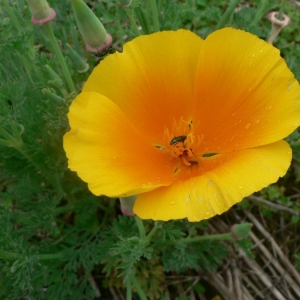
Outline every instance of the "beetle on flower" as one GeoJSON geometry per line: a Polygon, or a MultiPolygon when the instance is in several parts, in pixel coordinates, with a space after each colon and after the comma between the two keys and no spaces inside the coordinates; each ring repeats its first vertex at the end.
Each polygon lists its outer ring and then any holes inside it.
{"type": "Polygon", "coordinates": [[[138,37],[125,45],[122,53],[116,53],[107,57],[94,70],[85,85],[82,92],[71,104],[68,116],[71,129],[64,137],[64,145],[70,169],[76,171],[95,195],[106,195],[110,197],[124,197],[138,195],[134,207],[134,213],[142,219],[165,220],[186,218],[190,221],[199,221],[224,212],[247,196],[276,181],[287,172],[292,156],[291,148],[283,139],[300,125],[300,86],[275,47],[251,34],[240,30],[225,28],[212,33],[204,40],[188,30],[166,31],[138,37]]]}

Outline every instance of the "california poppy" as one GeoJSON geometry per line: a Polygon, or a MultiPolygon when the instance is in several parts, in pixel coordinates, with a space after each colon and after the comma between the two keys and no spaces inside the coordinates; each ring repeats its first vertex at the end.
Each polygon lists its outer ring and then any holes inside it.
{"type": "Polygon", "coordinates": [[[96,67],[84,86],[82,93],[71,104],[68,116],[71,129],[64,137],[64,146],[68,159],[70,169],[76,171],[94,194],[112,197],[124,197],[138,194],[133,211],[142,219],[165,220],[187,218],[191,221],[199,221],[224,212],[247,196],[276,181],[285,174],[291,162],[292,152],[287,142],[282,140],[300,125],[300,89],[297,81],[280,55],[279,50],[250,33],[226,27],[213,33],[204,40],[188,30],[166,31],[138,37],[124,45],[123,52],[110,55],[96,67]]]}

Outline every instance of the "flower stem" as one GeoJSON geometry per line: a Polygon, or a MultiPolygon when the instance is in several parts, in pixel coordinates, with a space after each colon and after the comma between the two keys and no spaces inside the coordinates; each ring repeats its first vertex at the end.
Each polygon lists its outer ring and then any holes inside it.
{"type": "Polygon", "coordinates": [[[131,279],[131,280],[141,300],[147,300],[147,298],[139,282],[135,276],[136,275],[132,274],[130,275],[131,279]]]}
{"type": "Polygon", "coordinates": [[[7,0],[3,0],[4,5],[7,10],[10,17],[15,25],[16,28],[20,31],[22,30],[22,26],[21,26],[19,21],[14,12],[10,6],[7,0]]]}
{"type": "Polygon", "coordinates": [[[156,32],[160,31],[160,27],[158,15],[157,5],[156,0],[150,0],[150,4],[153,18],[153,22],[154,32],[156,32]]]}
{"type": "Polygon", "coordinates": [[[18,52],[19,53],[17,53],[21,62],[22,63],[28,78],[29,78],[30,81],[33,85],[34,81],[32,80],[30,69],[27,62],[30,61],[26,59],[23,55],[18,52]]]}
{"type": "Polygon", "coordinates": [[[282,5],[281,5],[277,16],[278,20],[282,20],[283,18],[283,14],[285,6],[285,1],[282,1],[282,5]]]}
{"type": "Polygon", "coordinates": [[[15,253],[8,252],[6,251],[0,250],[0,258],[6,260],[6,261],[15,260],[20,257],[19,256],[19,255],[15,253]]]}
{"type": "MultiPolygon", "coordinates": [[[[23,258],[23,256],[19,254],[11,252],[0,250],[0,259],[3,259],[9,261],[21,259],[23,258]]],[[[40,254],[36,255],[39,260],[49,260],[63,258],[64,256],[65,255],[61,252],[57,252],[59,253],[47,254],[40,254]]]]}
{"type": "Polygon", "coordinates": [[[145,232],[145,228],[143,222],[139,217],[135,216],[136,223],[139,231],[141,240],[144,240],[146,236],[145,232]]]}
{"type": "Polygon", "coordinates": [[[300,139],[297,140],[292,142],[290,142],[291,147],[294,147],[295,148],[300,146],[300,139]]]}
{"type": "Polygon", "coordinates": [[[131,276],[129,275],[126,280],[126,300],[132,300],[132,295],[131,280],[131,276]]]}
{"type": "Polygon", "coordinates": [[[77,94],[75,86],[72,79],[68,68],[62,53],[55,36],[52,29],[52,25],[50,21],[49,23],[48,23],[44,25],[46,28],[55,54],[61,66],[63,75],[64,75],[66,81],[70,92],[76,94],[77,94]]]}
{"type": "Polygon", "coordinates": [[[140,32],[136,23],[136,19],[135,21],[133,10],[130,8],[125,8],[126,13],[130,20],[131,25],[135,35],[138,36],[140,35],[140,32]]]}
{"type": "Polygon", "coordinates": [[[0,145],[3,146],[7,147],[11,147],[10,143],[5,139],[1,139],[0,137],[0,145]]]}
{"type": "Polygon", "coordinates": [[[142,28],[143,35],[144,34],[148,34],[152,33],[152,27],[150,19],[149,18],[148,11],[147,9],[145,13],[145,10],[140,7],[136,7],[138,8],[135,8],[135,15],[136,15],[139,22],[142,28]]]}
{"type": "Polygon", "coordinates": [[[6,139],[1,139],[1,141],[3,141],[6,146],[11,147],[12,147],[18,150],[19,148],[23,147],[23,141],[20,133],[15,123],[13,122],[11,122],[10,127],[11,125],[12,133],[12,134],[5,130],[4,128],[0,128],[0,135],[6,139]],[[5,142],[6,140],[6,144],[5,142]]]}
{"type": "Polygon", "coordinates": [[[160,227],[159,224],[160,226],[160,222],[155,222],[155,224],[151,231],[150,232],[146,237],[146,240],[149,242],[150,241],[152,237],[160,227]]]}
{"type": "Polygon", "coordinates": [[[220,28],[224,27],[225,24],[229,18],[232,14],[234,10],[241,0],[232,0],[230,4],[225,12],[219,21],[216,26],[216,29],[220,29],[220,28]]]}
{"type": "Polygon", "coordinates": [[[267,0],[263,0],[259,2],[259,6],[257,10],[257,12],[251,24],[251,26],[256,26],[257,24],[261,19],[264,16],[265,12],[265,11],[269,3],[269,1],[267,0]]]}
{"type": "Polygon", "coordinates": [[[207,235],[188,238],[183,239],[174,241],[168,241],[165,243],[169,244],[186,243],[190,243],[203,241],[208,240],[225,240],[234,241],[234,240],[231,233],[225,233],[223,234],[207,235]]]}

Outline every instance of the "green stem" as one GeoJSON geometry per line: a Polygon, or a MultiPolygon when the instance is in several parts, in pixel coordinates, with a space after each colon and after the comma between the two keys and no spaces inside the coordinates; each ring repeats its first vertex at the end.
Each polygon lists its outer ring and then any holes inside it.
{"type": "Polygon", "coordinates": [[[135,35],[138,36],[141,34],[137,26],[133,11],[131,8],[125,8],[126,13],[130,20],[131,25],[135,35]]]}
{"type": "MultiPolygon", "coordinates": [[[[189,6],[192,8],[192,11],[197,11],[197,9],[196,0],[190,0],[189,6]]],[[[196,16],[194,16],[192,22],[192,31],[194,31],[195,33],[197,26],[197,20],[196,16]]]]}
{"type": "Polygon", "coordinates": [[[150,232],[146,237],[146,241],[150,242],[148,241],[150,241],[152,237],[160,227],[160,222],[155,222],[155,224],[151,231],[150,232]]]}
{"type": "MultiPolygon", "coordinates": [[[[13,145],[14,145],[15,140],[14,140],[10,134],[3,128],[0,128],[0,135],[2,135],[5,139],[6,141],[13,145]]],[[[12,145],[11,147],[13,147],[12,145]]]]}
{"type": "MultiPolygon", "coordinates": [[[[8,261],[19,260],[17,259],[22,260],[24,257],[21,255],[16,253],[0,250],[0,259],[3,259],[8,261]]],[[[47,254],[40,254],[36,255],[39,260],[46,260],[59,259],[64,257],[65,255],[61,252],[57,252],[59,253],[47,254]]]]}
{"type": "Polygon", "coordinates": [[[154,32],[160,31],[160,27],[158,15],[157,5],[156,0],[150,0],[150,5],[152,13],[153,18],[153,22],[154,32]]]}
{"type": "Polygon", "coordinates": [[[16,27],[19,31],[22,30],[22,27],[18,20],[18,19],[15,14],[11,7],[10,6],[7,0],[3,0],[4,6],[5,6],[7,10],[9,15],[16,27]]]}
{"type": "MultiPolygon", "coordinates": [[[[28,153],[28,150],[26,146],[24,145],[26,144],[23,144],[21,145],[13,147],[26,158],[33,166],[37,167],[34,160],[32,158],[28,153]]],[[[41,171],[41,169],[39,168],[36,169],[39,171],[41,171]]]]}
{"type": "Polygon", "coordinates": [[[11,147],[10,141],[9,143],[6,139],[1,139],[0,137],[0,145],[3,146],[7,147],[11,147]]]}
{"type": "MultiPolygon", "coordinates": [[[[59,215],[64,213],[67,212],[73,211],[75,207],[73,203],[68,203],[67,205],[60,207],[56,207],[53,213],[55,217],[56,216],[60,216],[59,215]]],[[[70,199],[69,196],[68,199],[70,199]]]]}
{"type": "Polygon", "coordinates": [[[183,239],[174,241],[168,241],[165,243],[169,244],[186,243],[190,243],[203,241],[208,240],[223,240],[234,241],[234,238],[233,238],[231,233],[225,233],[223,234],[207,235],[188,238],[183,239]]]}
{"type": "Polygon", "coordinates": [[[72,17],[68,17],[68,22],[70,29],[72,37],[73,43],[75,47],[76,52],[80,55],[82,55],[81,50],[81,49],[78,39],[77,31],[75,29],[75,25],[71,18],[72,17]]]}
{"type": "Polygon", "coordinates": [[[292,142],[290,143],[291,147],[299,147],[300,145],[300,139],[294,142],[292,142]]]}
{"type": "Polygon", "coordinates": [[[146,9],[147,13],[145,13],[145,9],[140,7],[136,7],[138,8],[135,8],[135,15],[136,15],[140,25],[141,25],[143,34],[148,34],[152,33],[152,28],[151,23],[149,19],[148,13],[148,9],[147,11],[146,9]]]}
{"type": "Polygon", "coordinates": [[[52,25],[51,22],[48,23],[44,25],[46,27],[48,34],[49,35],[51,44],[52,44],[53,50],[61,66],[63,75],[64,75],[66,81],[70,92],[75,94],[76,95],[77,94],[75,86],[72,79],[68,68],[65,60],[62,53],[52,29],[52,25]]]}
{"type": "Polygon", "coordinates": [[[141,286],[140,285],[139,281],[137,279],[134,274],[130,274],[131,280],[140,298],[140,300],[147,300],[147,298],[141,286]]]}
{"type": "MultiPolygon", "coordinates": [[[[28,38],[27,43],[28,41],[27,48],[27,54],[25,54],[25,59],[27,56],[28,61],[30,65],[30,66],[34,66],[34,64],[32,64],[32,60],[33,61],[35,56],[34,39],[34,35],[32,35],[28,38]]],[[[30,21],[30,26],[32,26],[32,24],[30,21]]],[[[29,23],[28,21],[27,23],[29,23]]]]}
{"type": "Polygon", "coordinates": [[[280,9],[277,16],[277,19],[282,20],[285,5],[285,1],[282,1],[282,6],[281,4],[280,9]]]}
{"type": "Polygon", "coordinates": [[[22,63],[26,73],[31,83],[33,84],[34,82],[32,79],[30,72],[30,67],[29,67],[27,62],[29,61],[25,58],[24,58],[22,54],[18,53],[19,58],[22,63]]]}
{"type": "Polygon", "coordinates": [[[257,10],[257,12],[251,24],[252,27],[253,25],[253,27],[257,25],[257,24],[261,19],[264,15],[268,4],[269,2],[269,0],[263,0],[259,2],[259,6],[257,10]]]}
{"type": "Polygon", "coordinates": [[[0,251],[0,258],[8,261],[13,260],[15,260],[19,258],[20,256],[18,254],[5,251],[1,250],[0,251]]]}
{"type": "Polygon", "coordinates": [[[7,79],[7,71],[4,66],[5,65],[0,64],[0,78],[1,76],[2,80],[7,79]]]}
{"type": "Polygon", "coordinates": [[[241,0],[232,0],[224,14],[219,21],[216,26],[216,29],[220,29],[220,28],[224,27],[225,24],[229,18],[232,14],[234,10],[241,0]]]}
{"type": "MultiPolygon", "coordinates": [[[[15,123],[11,123],[11,128],[13,132],[13,134],[11,134],[3,128],[0,128],[0,135],[5,138],[5,139],[7,143],[8,147],[12,147],[18,150],[20,148],[23,146],[23,141],[20,134],[19,133],[17,128],[16,127],[15,123]]],[[[2,138],[1,141],[3,141],[2,138]]]]}
{"type": "Polygon", "coordinates": [[[132,295],[131,280],[131,276],[129,275],[126,280],[126,300],[132,300],[132,295]]]}
{"type": "Polygon", "coordinates": [[[139,231],[141,240],[144,240],[146,236],[145,229],[143,222],[139,217],[135,216],[136,223],[139,231]]]}

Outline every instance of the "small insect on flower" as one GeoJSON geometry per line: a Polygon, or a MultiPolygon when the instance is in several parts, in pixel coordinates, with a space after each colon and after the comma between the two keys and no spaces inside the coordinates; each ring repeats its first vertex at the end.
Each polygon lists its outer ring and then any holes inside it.
{"type": "Polygon", "coordinates": [[[198,165],[198,162],[196,161],[190,160],[192,161],[187,161],[189,162],[191,166],[196,165],[198,165]]]}
{"type": "Polygon", "coordinates": [[[174,145],[180,142],[182,142],[182,143],[186,140],[187,136],[183,135],[182,136],[178,136],[173,138],[170,142],[170,145],[174,145]]]}

